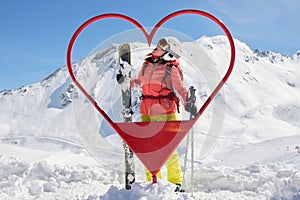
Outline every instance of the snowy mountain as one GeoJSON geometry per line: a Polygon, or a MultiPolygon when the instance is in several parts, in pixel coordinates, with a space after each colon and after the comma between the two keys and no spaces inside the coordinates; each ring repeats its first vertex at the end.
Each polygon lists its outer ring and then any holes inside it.
{"type": "MultiPolygon", "coordinates": [[[[300,51],[291,56],[266,51],[253,50],[241,41],[235,40],[237,56],[234,69],[228,81],[216,98],[193,128],[195,148],[195,170],[193,188],[190,183],[190,171],[187,172],[186,185],[187,193],[177,194],[173,192],[173,186],[163,179],[156,186],[145,182],[142,165],[137,159],[137,182],[132,191],[124,191],[123,186],[123,152],[120,138],[112,130],[72,82],[66,66],[62,67],[40,82],[14,90],[0,92],[0,172],[1,199],[81,199],[192,199],[191,194],[197,199],[300,199],[300,155],[299,151],[300,141],[300,51]]],[[[228,42],[225,36],[203,37],[193,42],[183,43],[184,54],[181,61],[185,86],[196,85],[197,103],[199,109],[228,68],[230,52],[228,42]]],[[[79,62],[73,64],[76,77],[81,84],[115,122],[121,121],[121,112],[120,89],[115,80],[118,69],[117,58],[117,44],[113,44],[107,49],[95,52],[79,62]]],[[[131,44],[132,51],[133,77],[137,75],[144,57],[151,49],[145,43],[136,42],[131,44]]],[[[134,92],[135,111],[134,120],[139,121],[138,109],[140,92],[137,88],[134,92]]],[[[177,148],[183,163],[186,140],[177,148]]],[[[187,120],[188,114],[181,107],[180,117],[187,120]]],[[[189,159],[188,166],[189,171],[191,166],[189,159]]],[[[164,167],[161,172],[166,173],[164,167]]]]}

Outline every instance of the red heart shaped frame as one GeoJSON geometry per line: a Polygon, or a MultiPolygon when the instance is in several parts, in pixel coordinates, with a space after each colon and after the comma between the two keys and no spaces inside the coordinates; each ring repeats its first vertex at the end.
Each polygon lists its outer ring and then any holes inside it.
{"type": "Polygon", "coordinates": [[[152,174],[155,176],[171,154],[186,135],[191,128],[208,106],[229,77],[233,69],[235,58],[235,48],[233,39],[229,31],[222,22],[212,15],[206,12],[198,10],[181,10],[168,15],[158,22],[149,34],[140,23],[129,17],[121,14],[105,14],[99,15],[88,20],[79,27],[73,35],[69,43],[67,51],[67,64],[70,75],[75,84],[94,106],[95,108],[135,153],[152,174]],[[187,14],[192,14],[206,17],[215,22],[225,33],[229,41],[231,52],[231,56],[229,66],[227,72],[200,109],[197,115],[193,120],[185,121],[177,121],[155,122],[149,127],[149,123],[143,122],[117,123],[113,122],[105,112],[101,109],[97,103],[80,84],[75,77],[72,67],[71,55],[73,46],[76,39],[83,30],[93,22],[109,18],[115,18],[127,21],[135,25],[142,32],[150,46],[152,39],[159,28],[167,21],[177,16],[187,14]],[[151,137],[142,137],[140,133],[146,133],[146,135],[151,135],[151,137]],[[149,133],[156,133],[154,135],[149,133]]]}

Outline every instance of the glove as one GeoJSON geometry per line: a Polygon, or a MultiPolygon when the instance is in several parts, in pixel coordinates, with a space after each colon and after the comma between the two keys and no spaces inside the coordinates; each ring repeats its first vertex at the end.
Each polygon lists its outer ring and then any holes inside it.
{"type": "Polygon", "coordinates": [[[124,82],[124,78],[123,74],[119,73],[118,75],[117,73],[116,79],[118,84],[122,84],[124,82]]]}
{"type": "Polygon", "coordinates": [[[193,105],[190,101],[190,103],[187,103],[185,107],[185,109],[186,111],[191,113],[193,119],[194,118],[195,118],[198,113],[198,111],[197,107],[193,102],[193,105]]]}

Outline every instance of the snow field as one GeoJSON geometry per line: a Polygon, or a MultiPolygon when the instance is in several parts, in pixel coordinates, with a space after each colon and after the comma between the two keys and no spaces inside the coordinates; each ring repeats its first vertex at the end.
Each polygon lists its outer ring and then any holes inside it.
{"type": "MultiPolygon", "coordinates": [[[[194,184],[191,188],[190,175],[190,160],[188,164],[186,193],[180,194],[173,193],[174,187],[164,179],[154,185],[144,182],[143,168],[138,164],[137,181],[131,191],[124,190],[123,175],[123,157],[120,138],[107,126],[92,106],[73,85],[66,68],[62,67],[41,82],[15,90],[0,92],[0,199],[130,199],[134,200],[161,199],[245,199],[300,200],[300,156],[299,152],[300,140],[299,118],[300,114],[300,93],[299,52],[290,57],[278,53],[254,51],[241,41],[235,40],[237,55],[234,71],[222,90],[194,127],[195,163],[194,184]]],[[[226,69],[229,53],[227,41],[224,36],[204,37],[194,42],[184,43],[185,50],[189,50],[182,62],[186,85],[193,84],[197,86],[197,100],[200,106],[206,99],[226,69]],[[188,66],[191,64],[195,67],[201,66],[200,70],[188,66]]],[[[121,121],[119,89],[115,82],[115,75],[117,71],[116,54],[117,45],[112,45],[106,50],[92,54],[74,65],[76,76],[92,96],[114,121],[121,121]]],[[[137,42],[131,44],[133,48],[133,77],[137,74],[144,55],[151,49],[144,44],[137,42]]],[[[185,139],[178,149],[182,161],[184,156],[185,139]]],[[[180,117],[185,118],[187,114],[182,111],[180,117]]],[[[133,119],[138,120],[139,116],[137,111],[133,119]]]]}

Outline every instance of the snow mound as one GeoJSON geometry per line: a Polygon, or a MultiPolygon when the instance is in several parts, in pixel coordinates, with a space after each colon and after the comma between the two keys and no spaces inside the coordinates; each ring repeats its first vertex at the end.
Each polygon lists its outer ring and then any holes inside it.
{"type": "Polygon", "coordinates": [[[174,193],[175,186],[169,183],[165,180],[159,180],[158,184],[136,182],[133,186],[132,190],[125,190],[123,186],[123,179],[122,174],[115,173],[114,171],[97,166],[79,165],[69,165],[51,164],[46,161],[42,161],[31,163],[12,157],[0,156],[0,179],[1,191],[0,195],[1,199],[37,199],[59,199],[63,200],[71,199],[102,200],[158,200],[177,200],[200,199],[280,199],[298,200],[300,197],[300,173],[296,166],[280,163],[263,165],[259,163],[254,163],[244,167],[234,168],[221,166],[207,167],[200,168],[195,170],[195,177],[193,189],[193,196],[189,190],[185,193],[174,193]]]}

